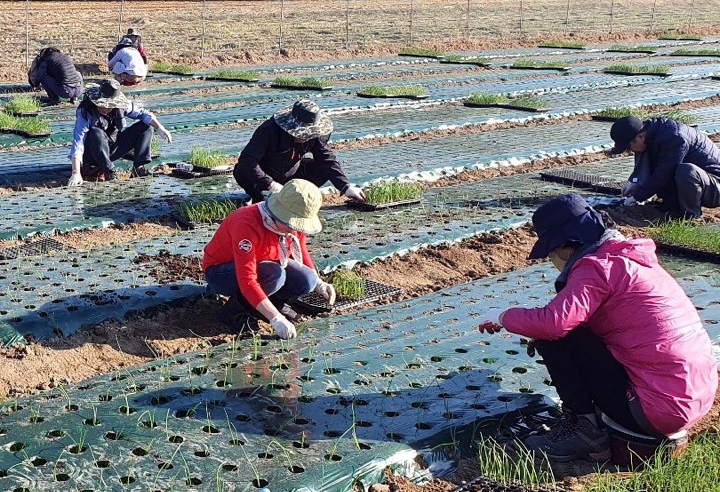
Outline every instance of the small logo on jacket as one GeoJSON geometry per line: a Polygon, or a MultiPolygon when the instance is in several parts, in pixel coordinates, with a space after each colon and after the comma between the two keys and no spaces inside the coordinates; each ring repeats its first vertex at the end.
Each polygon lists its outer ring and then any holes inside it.
{"type": "Polygon", "coordinates": [[[252,249],[252,243],[247,239],[242,239],[238,244],[239,249],[242,251],[246,252],[246,253],[251,251],[252,249]]]}

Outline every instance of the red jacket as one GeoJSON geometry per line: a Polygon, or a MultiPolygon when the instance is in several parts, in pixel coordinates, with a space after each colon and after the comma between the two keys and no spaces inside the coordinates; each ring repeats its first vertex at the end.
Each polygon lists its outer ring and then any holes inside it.
{"type": "MultiPolygon", "coordinates": [[[[234,261],[238,285],[244,297],[250,302],[252,306],[256,306],[267,297],[257,279],[257,263],[263,261],[279,261],[279,236],[266,228],[263,224],[259,209],[260,203],[238,209],[225,218],[212,238],[205,248],[202,267],[204,272],[210,267],[234,261]]],[[[306,235],[300,232],[296,232],[301,248],[304,264],[310,268],[315,268],[306,245],[306,235]]]]}
{"type": "Polygon", "coordinates": [[[625,368],[645,414],[652,425],[662,433],[669,434],[689,427],[709,411],[713,403],[718,384],[718,370],[710,339],[693,304],[675,279],[658,264],[654,243],[650,239],[608,240],[596,251],[581,258],[573,265],[566,285],[545,308],[511,308],[503,315],[503,324],[508,331],[529,337],[548,340],[561,338],[582,323],[602,340],[612,354],[625,368]]]}

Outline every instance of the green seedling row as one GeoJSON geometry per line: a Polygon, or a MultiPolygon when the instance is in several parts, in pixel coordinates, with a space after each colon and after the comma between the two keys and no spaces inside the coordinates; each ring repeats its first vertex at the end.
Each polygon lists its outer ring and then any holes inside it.
{"type": "Polygon", "coordinates": [[[248,70],[220,70],[209,73],[209,77],[213,78],[234,79],[241,81],[258,81],[258,76],[257,72],[248,70]]]}
{"type": "Polygon", "coordinates": [[[43,136],[50,134],[50,123],[46,120],[40,118],[30,117],[14,116],[7,113],[0,113],[0,130],[11,132],[19,132],[30,136],[34,135],[43,136]]]}
{"type": "Polygon", "coordinates": [[[555,69],[564,70],[568,68],[564,61],[545,61],[539,60],[521,59],[513,62],[510,68],[521,68],[544,69],[555,69]]]}
{"type": "Polygon", "coordinates": [[[716,57],[720,56],[720,49],[679,49],[669,54],[672,56],[711,56],[716,57]]]}
{"type": "Polygon", "coordinates": [[[339,269],[333,273],[330,280],[335,289],[337,295],[341,298],[352,300],[362,299],[365,295],[365,279],[360,275],[350,270],[344,269],[339,269]]]}
{"type": "Polygon", "coordinates": [[[720,229],[714,227],[710,227],[698,224],[691,221],[681,220],[673,220],[654,226],[649,229],[648,234],[656,241],[666,244],[715,253],[720,253],[720,229]]]}
{"type": "Polygon", "coordinates": [[[546,41],[539,44],[538,47],[562,48],[577,49],[583,49],[587,46],[584,43],[578,42],[558,40],[549,40],[551,41],[546,41]]]}
{"type": "Polygon", "coordinates": [[[363,89],[357,93],[360,95],[380,97],[412,97],[427,96],[427,92],[423,86],[416,86],[406,85],[404,86],[371,86],[363,88],[363,89]]]}
{"type": "Polygon", "coordinates": [[[657,48],[652,46],[629,46],[615,45],[610,47],[607,51],[611,52],[615,52],[646,53],[652,54],[657,52],[657,48]]]}
{"type": "Polygon", "coordinates": [[[472,64],[482,66],[489,66],[491,63],[489,58],[479,57],[464,57],[460,55],[448,55],[443,57],[440,61],[444,63],[472,64]]]}
{"type": "Polygon", "coordinates": [[[12,98],[5,106],[5,112],[12,114],[18,114],[37,113],[41,107],[38,99],[34,97],[24,96],[18,96],[12,98]]]}
{"type": "Polygon", "coordinates": [[[621,73],[630,75],[637,74],[646,74],[669,75],[670,71],[670,67],[666,65],[643,65],[621,64],[614,64],[603,69],[603,72],[608,73],[621,73]]]}
{"type": "Polygon", "coordinates": [[[197,200],[185,200],[177,204],[175,208],[176,215],[190,223],[213,223],[220,222],[231,213],[237,209],[237,204],[228,199],[209,199],[197,200]]]}
{"type": "Polygon", "coordinates": [[[490,106],[497,105],[504,105],[518,107],[522,107],[534,109],[543,109],[549,107],[548,102],[540,98],[529,96],[521,96],[513,98],[508,97],[501,94],[475,94],[468,98],[466,102],[478,105],[486,105],[490,106]]]}
{"type": "Polygon", "coordinates": [[[415,56],[438,57],[444,56],[440,51],[432,49],[420,48],[414,47],[410,47],[401,51],[398,55],[415,56]]]}
{"type": "Polygon", "coordinates": [[[209,168],[216,168],[222,166],[228,165],[229,157],[221,151],[217,149],[207,148],[200,146],[193,146],[190,152],[189,158],[189,162],[194,165],[209,168]]]}
{"type": "Polygon", "coordinates": [[[275,85],[302,87],[326,87],[330,84],[325,79],[313,77],[302,78],[295,76],[278,76],[271,82],[275,85]]]}
{"type": "Polygon", "coordinates": [[[157,72],[173,72],[185,74],[190,74],[194,71],[189,65],[181,64],[174,64],[160,61],[153,64],[151,70],[157,72]]]}
{"type": "Polygon", "coordinates": [[[369,203],[374,205],[416,199],[422,197],[422,189],[420,185],[412,183],[384,182],[386,183],[377,184],[369,186],[364,189],[364,193],[369,203]]]}
{"type": "Polygon", "coordinates": [[[663,40],[683,40],[698,41],[702,41],[702,37],[694,35],[688,35],[678,34],[666,33],[661,35],[660,35],[658,39],[663,40]]]}
{"type": "Polygon", "coordinates": [[[619,108],[606,108],[595,114],[602,117],[618,119],[628,116],[635,116],[643,120],[654,117],[665,117],[689,125],[696,124],[698,120],[697,116],[688,113],[682,110],[672,110],[661,112],[649,112],[639,108],[625,107],[619,108]]]}

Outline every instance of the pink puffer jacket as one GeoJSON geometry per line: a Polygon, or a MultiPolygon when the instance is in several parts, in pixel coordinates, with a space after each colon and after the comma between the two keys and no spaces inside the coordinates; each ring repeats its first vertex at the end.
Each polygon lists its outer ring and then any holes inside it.
{"type": "Polygon", "coordinates": [[[673,277],[658,264],[654,244],[650,239],[607,240],[597,251],[578,260],[571,270],[565,288],[544,308],[511,308],[504,314],[503,324],[508,331],[532,338],[551,340],[561,338],[579,325],[584,325],[603,340],[614,357],[626,368],[631,382],[650,423],[662,433],[669,434],[688,428],[708,412],[713,403],[718,383],[717,363],[713,354],[711,342],[691,301],[673,277]]]}

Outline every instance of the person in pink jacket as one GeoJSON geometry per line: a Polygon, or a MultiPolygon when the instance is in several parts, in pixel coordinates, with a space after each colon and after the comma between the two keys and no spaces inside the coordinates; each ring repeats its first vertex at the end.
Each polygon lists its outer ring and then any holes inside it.
{"type": "Polygon", "coordinates": [[[658,262],[653,241],[645,238],[627,240],[618,231],[606,227],[601,215],[579,195],[571,194],[554,199],[538,208],[532,219],[538,238],[528,258],[535,259],[548,257],[561,273],[555,282],[556,296],[546,307],[506,309],[497,319],[481,324],[480,331],[492,333],[504,328],[510,332],[534,339],[532,345],[542,357],[562,403],[564,417],[546,434],[529,436],[523,443],[529,450],[542,451],[557,462],[581,459],[602,460],[610,458],[608,434],[598,417],[599,410],[629,430],[660,438],[690,427],[709,411],[713,403],[718,383],[717,365],[708,335],[693,304],[676,281],[658,262]]]}

